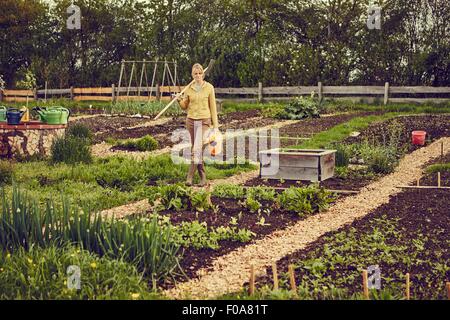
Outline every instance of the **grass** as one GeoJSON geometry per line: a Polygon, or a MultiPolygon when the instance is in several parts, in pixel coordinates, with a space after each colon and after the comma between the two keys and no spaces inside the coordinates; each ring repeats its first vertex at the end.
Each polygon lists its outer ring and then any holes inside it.
{"type": "MultiPolygon", "coordinates": [[[[149,190],[148,186],[149,182],[170,183],[181,182],[185,180],[189,166],[185,164],[174,164],[169,155],[161,155],[140,161],[129,158],[117,157],[102,159],[95,159],[93,163],[88,165],[84,164],[69,165],[62,163],[51,165],[44,161],[26,162],[13,166],[13,176],[16,182],[21,184],[34,197],[38,199],[43,203],[47,200],[52,198],[58,201],[61,193],[71,197],[77,204],[84,205],[90,204],[91,208],[97,210],[106,209],[146,198],[149,190]]],[[[233,175],[237,173],[256,169],[256,166],[249,164],[234,165],[230,164],[216,164],[212,163],[205,166],[208,179],[222,179],[233,175]]],[[[7,184],[8,193],[11,194],[11,184],[7,184]]]]}
{"type": "Polygon", "coordinates": [[[444,163],[442,164],[434,164],[429,166],[425,169],[426,173],[430,173],[445,172],[450,172],[450,163],[444,163]]]}
{"type": "Polygon", "coordinates": [[[326,131],[321,132],[316,134],[309,140],[305,141],[299,145],[294,146],[291,148],[306,148],[315,149],[326,148],[330,145],[341,141],[348,137],[351,132],[356,131],[361,131],[367,128],[371,124],[375,122],[388,120],[397,116],[401,114],[397,112],[391,112],[381,115],[371,115],[363,117],[357,117],[352,119],[347,122],[337,125],[326,131]]]}

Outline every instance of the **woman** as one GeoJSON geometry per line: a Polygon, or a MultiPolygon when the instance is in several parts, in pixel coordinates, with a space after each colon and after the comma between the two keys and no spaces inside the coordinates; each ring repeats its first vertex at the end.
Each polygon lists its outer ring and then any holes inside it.
{"type": "Polygon", "coordinates": [[[214,89],[213,85],[204,80],[204,72],[203,67],[197,63],[192,66],[192,76],[194,80],[186,90],[184,96],[178,99],[181,108],[187,111],[186,127],[189,132],[191,143],[191,162],[187,177],[186,184],[191,186],[197,167],[200,178],[200,186],[206,186],[206,173],[204,167],[203,160],[204,134],[212,127],[218,131],[218,120],[215,97],[214,89]]]}

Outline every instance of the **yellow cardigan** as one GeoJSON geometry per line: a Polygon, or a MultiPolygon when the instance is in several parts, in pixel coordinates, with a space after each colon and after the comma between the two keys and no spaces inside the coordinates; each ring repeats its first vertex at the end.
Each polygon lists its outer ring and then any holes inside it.
{"type": "Polygon", "coordinates": [[[195,86],[195,82],[191,85],[188,88],[185,92],[185,98],[179,101],[180,107],[185,110],[187,109],[187,117],[193,119],[207,119],[211,118],[212,122],[214,128],[218,128],[218,120],[216,104],[214,88],[213,85],[205,81],[199,91],[196,91],[195,86]]]}

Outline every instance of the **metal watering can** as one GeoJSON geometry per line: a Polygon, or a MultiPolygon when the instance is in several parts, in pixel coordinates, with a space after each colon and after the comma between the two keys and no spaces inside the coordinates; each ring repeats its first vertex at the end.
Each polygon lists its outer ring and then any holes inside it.
{"type": "Polygon", "coordinates": [[[0,122],[6,122],[6,114],[7,110],[5,106],[0,106],[0,122]]]}
{"type": "Polygon", "coordinates": [[[62,124],[67,124],[70,113],[71,112],[67,109],[63,107],[37,107],[33,109],[39,116],[41,121],[47,124],[57,125],[62,124]]]}
{"type": "Polygon", "coordinates": [[[20,111],[19,109],[15,108],[9,108],[6,113],[6,117],[8,125],[16,125],[20,124],[20,121],[25,111],[20,111]]]}

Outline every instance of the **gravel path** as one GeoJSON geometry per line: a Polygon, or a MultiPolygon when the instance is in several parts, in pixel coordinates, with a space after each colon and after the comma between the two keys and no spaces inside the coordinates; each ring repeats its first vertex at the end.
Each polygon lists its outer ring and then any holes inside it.
{"type": "Polygon", "coordinates": [[[261,273],[264,268],[272,263],[293,252],[303,248],[309,243],[313,242],[326,232],[332,231],[352,222],[356,219],[365,216],[372,210],[389,201],[389,197],[403,191],[395,186],[414,183],[422,174],[421,166],[428,161],[440,155],[441,140],[448,149],[450,138],[446,137],[438,140],[426,147],[419,149],[404,157],[394,172],[363,188],[357,195],[348,197],[340,200],[327,211],[310,217],[284,230],[278,231],[263,239],[254,242],[255,243],[239,249],[219,258],[214,261],[212,270],[200,269],[197,273],[199,278],[180,284],[176,287],[164,292],[169,297],[175,299],[198,299],[213,298],[227,293],[240,291],[244,283],[248,281],[251,263],[255,266],[256,274],[261,273]]]}

